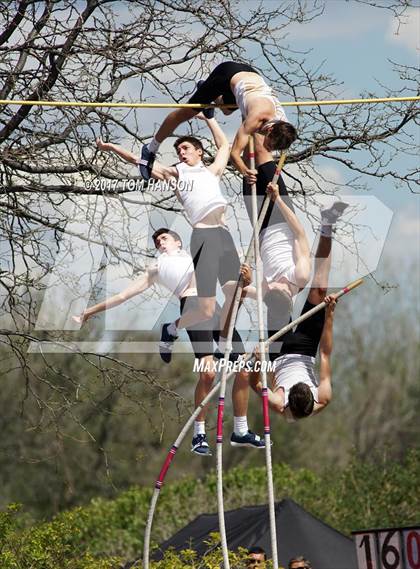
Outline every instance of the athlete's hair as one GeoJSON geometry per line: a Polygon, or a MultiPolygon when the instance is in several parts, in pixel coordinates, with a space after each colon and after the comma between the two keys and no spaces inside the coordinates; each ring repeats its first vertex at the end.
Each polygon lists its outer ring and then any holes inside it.
{"type": "Polygon", "coordinates": [[[298,382],[290,388],[289,397],[289,408],[292,413],[293,417],[297,419],[307,417],[312,413],[314,405],[314,398],[312,393],[308,385],[302,382],[298,382]]]}
{"type": "Polygon", "coordinates": [[[288,569],[291,569],[291,565],[296,562],[304,562],[305,564],[305,569],[312,569],[312,566],[309,560],[306,559],[302,556],[297,556],[299,557],[295,557],[289,560],[288,567],[288,569]]]}
{"type": "Polygon", "coordinates": [[[182,240],[178,233],[175,232],[167,228],[162,227],[155,231],[152,236],[152,239],[156,248],[157,248],[157,243],[156,241],[159,236],[163,234],[168,234],[172,236],[175,240],[180,242],[182,247],[182,240]]]}
{"type": "Polygon", "coordinates": [[[279,121],[274,123],[269,133],[267,136],[271,142],[273,149],[280,150],[286,150],[297,138],[297,132],[294,126],[289,123],[285,121],[279,121]]]}
{"type": "Polygon", "coordinates": [[[178,146],[184,142],[188,142],[192,144],[196,149],[201,149],[204,153],[204,149],[202,144],[200,140],[192,136],[182,136],[175,141],[174,146],[175,149],[178,150],[178,146]]]}
{"type": "Polygon", "coordinates": [[[248,549],[248,554],[263,554],[264,556],[264,560],[268,559],[265,551],[262,547],[256,546],[254,546],[248,549]]]}

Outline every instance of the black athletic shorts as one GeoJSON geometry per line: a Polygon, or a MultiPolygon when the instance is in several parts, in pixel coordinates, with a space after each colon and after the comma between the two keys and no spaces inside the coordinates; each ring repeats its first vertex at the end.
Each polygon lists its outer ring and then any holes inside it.
{"type": "MultiPolygon", "coordinates": [[[[213,336],[213,331],[216,325],[215,322],[215,317],[214,319],[199,323],[186,329],[188,335],[196,358],[200,359],[200,358],[214,353],[213,336]]],[[[198,300],[196,296],[192,296],[188,297],[184,297],[180,299],[180,311],[181,315],[188,310],[196,309],[198,305],[198,300]]]]}
{"type": "MultiPolygon", "coordinates": [[[[195,357],[199,359],[208,355],[214,354],[214,348],[213,339],[217,344],[219,336],[220,306],[217,304],[215,314],[212,319],[197,324],[186,329],[188,335],[192,346],[195,357]]],[[[181,315],[188,310],[194,309],[198,307],[198,297],[192,296],[190,297],[184,297],[180,299],[180,311],[181,315]]],[[[241,337],[235,327],[234,329],[232,339],[233,354],[241,354],[245,353],[245,349],[241,337]]]]}
{"type": "Polygon", "coordinates": [[[217,66],[203,83],[196,91],[189,100],[188,103],[194,103],[199,104],[212,103],[217,97],[222,96],[224,104],[236,104],[235,98],[230,86],[230,82],[233,76],[240,72],[248,72],[259,73],[248,64],[228,61],[217,66]]]}
{"type": "MultiPolygon", "coordinates": [[[[272,181],[276,168],[276,162],[270,161],[261,165],[256,169],[258,170],[256,187],[257,191],[258,213],[260,212],[266,193],[267,184],[272,181]]],[[[261,228],[261,230],[276,224],[285,222],[284,217],[277,205],[270,200],[266,216],[264,218],[261,228]]],[[[252,224],[252,188],[244,179],[243,184],[243,195],[249,218],[252,224]]],[[[278,182],[280,195],[285,197],[284,200],[291,210],[294,211],[294,207],[288,193],[284,181],[280,175],[278,182]]]]}
{"type": "Polygon", "coordinates": [[[211,228],[194,228],[191,236],[190,249],[194,265],[197,288],[197,296],[202,297],[216,297],[217,280],[222,287],[227,281],[238,281],[240,274],[240,263],[237,251],[231,235],[228,230],[222,227],[215,227],[211,228]]]}
{"type": "MultiPolygon", "coordinates": [[[[294,331],[291,331],[284,335],[282,339],[283,343],[279,355],[290,354],[299,354],[316,357],[324,325],[325,317],[325,308],[312,316],[298,325],[294,331]]],[[[311,304],[307,299],[301,313],[301,315],[312,309],[315,305],[311,304]]]]}

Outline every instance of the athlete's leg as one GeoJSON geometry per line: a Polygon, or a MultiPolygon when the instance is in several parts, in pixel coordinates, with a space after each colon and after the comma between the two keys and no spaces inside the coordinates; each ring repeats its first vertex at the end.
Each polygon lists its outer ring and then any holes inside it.
{"type": "Polygon", "coordinates": [[[249,394],[249,373],[243,369],[236,374],[232,389],[232,399],[234,415],[236,417],[242,417],[247,415],[248,408],[249,394]]]}
{"type": "Polygon", "coordinates": [[[226,339],[233,308],[234,298],[241,267],[239,257],[231,235],[226,229],[220,228],[219,232],[221,240],[220,262],[219,263],[218,278],[225,296],[225,301],[221,311],[220,324],[221,336],[226,339]]]}
{"type": "MultiPolygon", "coordinates": [[[[231,73],[229,64],[226,62],[216,67],[208,77],[203,81],[199,81],[195,92],[188,101],[189,104],[202,104],[211,103],[219,98],[229,84],[231,73]]],[[[201,111],[201,109],[183,108],[170,113],[165,119],[155,136],[156,142],[159,144],[166,138],[173,133],[177,126],[186,121],[192,118],[201,111]]],[[[153,148],[151,152],[156,152],[153,148]]]]}
{"type": "Polygon", "coordinates": [[[234,299],[237,283],[237,281],[228,281],[221,287],[225,297],[225,301],[222,307],[220,315],[220,334],[223,338],[227,337],[231,317],[233,309],[234,299]]]}
{"type": "MultiPolygon", "coordinates": [[[[167,137],[171,135],[180,124],[189,120],[199,113],[202,109],[182,108],[172,112],[167,116],[154,137],[148,145],[143,146],[139,165],[141,174],[146,181],[150,178],[155,157],[160,145],[167,137]]],[[[220,93],[219,85],[221,77],[217,69],[203,82],[201,82],[193,96],[189,99],[188,103],[200,103],[198,104],[211,103],[220,93]]]]}
{"type": "MultiPolygon", "coordinates": [[[[208,369],[210,371],[204,371],[199,373],[199,379],[196,386],[195,393],[195,408],[197,408],[208,394],[211,390],[216,374],[212,369],[213,363],[213,355],[208,355],[203,357],[199,359],[200,365],[204,365],[204,369],[208,369]]],[[[208,405],[206,405],[199,414],[196,419],[197,422],[201,422],[205,421],[208,410],[208,405]]]]}
{"type": "Polygon", "coordinates": [[[219,267],[221,242],[218,232],[218,228],[197,228],[192,231],[190,248],[193,259],[196,280],[198,301],[197,307],[191,310],[184,311],[181,317],[176,323],[177,328],[183,328],[191,326],[210,319],[215,314],[216,304],[216,291],[219,267]]]}
{"type": "MultiPolygon", "coordinates": [[[[211,329],[203,330],[201,326],[186,329],[191,342],[195,356],[198,361],[200,367],[199,378],[195,391],[195,405],[196,409],[200,405],[211,389],[216,375],[216,371],[214,367],[213,350],[213,338],[211,329]]],[[[207,404],[200,412],[194,422],[194,431],[191,446],[191,450],[196,454],[203,456],[210,456],[211,452],[206,435],[205,421],[208,409],[207,404]]],[[[192,305],[196,305],[198,301],[197,297],[190,297],[189,300],[192,305]]]]}
{"type": "Polygon", "coordinates": [[[198,297],[198,304],[196,308],[186,311],[179,319],[175,321],[176,328],[181,329],[196,325],[201,322],[207,321],[213,317],[215,313],[216,303],[216,296],[212,297],[198,297]]]}
{"type": "MultiPolygon", "coordinates": [[[[191,445],[191,451],[201,456],[211,456],[211,452],[206,435],[205,422],[208,409],[208,404],[201,411],[194,421],[194,430],[191,445]]],[[[198,382],[195,391],[195,407],[198,407],[211,389],[216,375],[214,371],[210,370],[200,372],[198,382]]],[[[213,361],[213,356],[211,355],[200,358],[199,363],[204,365],[211,366],[213,361]]]]}
{"type": "Polygon", "coordinates": [[[318,304],[324,300],[328,286],[328,281],[331,265],[331,260],[332,238],[324,235],[320,234],[315,259],[315,263],[314,274],[308,298],[309,302],[314,305],[318,304]]]}
{"type": "Polygon", "coordinates": [[[311,290],[308,299],[311,304],[318,304],[324,300],[328,286],[328,281],[331,265],[332,236],[335,224],[349,205],[343,202],[335,202],[330,208],[321,211],[321,224],[318,243],[315,258],[315,267],[311,290]]]}
{"type": "MultiPolygon", "coordinates": [[[[227,108],[222,108],[221,110],[223,114],[227,116],[233,113],[236,109],[232,108],[233,109],[227,108]]],[[[218,96],[214,101],[214,104],[219,105],[224,105],[224,101],[222,96],[218,96]]]]}
{"type": "Polygon", "coordinates": [[[174,322],[170,323],[166,323],[162,325],[159,347],[160,356],[165,363],[169,363],[171,360],[174,343],[178,336],[178,328],[187,328],[187,332],[194,347],[195,338],[199,342],[207,342],[205,348],[209,351],[204,351],[199,347],[194,349],[196,357],[200,359],[204,355],[213,354],[213,341],[212,334],[214,326],[214,322],[210,322],[211,316],[215,311],[216,301],[215,297],[205,298],[189,297],[181,300],[181,317],[174,322]],[[200,325],[191,331],[196,324],[200,325]],[[200,334],[204,334],[203,338],[200,334]]]}
{"type": "MultiPolygon", "coordinates": [[[[201,111],[201,109],[184,108],[180,108],[170,113],[164,120],[154,137],[159,144],[160,144],[175,131],[178,126],[183,123],[191,119],[201,111]]],[[[156,153],[157,149],[152,151],[156,153]]],[[[150,150],[150,143],[149,148],[150,150]]]]}
{"type": "Polygon", "coordinates": [[[231,437],[231,446],[238,446],[251,447],[261,449],[265,447],[265,442],[260,436],[249,430],[247,417],[249,394],[249,372],[242,370],[237,373],[235,379],[232,391],[232,398],[234,414],[234,428],[231,437]]]}
{"type": "MultiPolygon", "coordinates": [[[[307,300],[302,310],[302,314],[308,311],[318,304],[324,301],[327,292],[329,275],[331,267],[332,239],[333,230],[331,222],[335,223],[345,208],[343,203],[338,209],[340,214],[336,215],[333,220],[331,215],[327,221],[323,216],[315,259],[315,265],[314,274],[307,300]]],[[[283,338],[283,344],[281,350],[281,354],[301,354],[316,357],[317,352],[324,325],[325,317],[325,309],[318,312],[297,326],[295,332],[289,332],[283,338]]]]}

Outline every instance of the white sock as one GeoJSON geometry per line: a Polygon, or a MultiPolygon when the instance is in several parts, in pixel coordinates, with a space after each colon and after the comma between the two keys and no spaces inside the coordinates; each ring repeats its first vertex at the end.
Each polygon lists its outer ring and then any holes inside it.
{"type": "Polygon", "coordinates": [[[173,336],[176,337],[178,336],[178,333],[177,328],[175,323],[173,322],[174,323],[170,323],[167,329],[168,333],[173,336]]]}
{"type": "Polygon", "coordinates": [[[247,416],[242,416],[238,417],[234,416],[234,433],[239,436],[243,436],[247,434],[249,429],[248,426],[247,420],[247,416]]]}
{"type": "Polygon", "coordinates": [[[148,149],[154,154],[156,154],[159,148],[160,144],[160,142],[155,139],[157,138],[153,137],[152,141],[148,144],[148,149]]]}
{"type": "Polygon", "coordinates": [[[205,434],[205,421],[194,421],[194,437],[200,434],[205,434]]]}
{"type": "Polygon", "coordinates": [[[320,230],[321,235],[325,237],[330,237],[332,236],[332,232],[333,226],[330,224],[322,224],[320,230]]]}

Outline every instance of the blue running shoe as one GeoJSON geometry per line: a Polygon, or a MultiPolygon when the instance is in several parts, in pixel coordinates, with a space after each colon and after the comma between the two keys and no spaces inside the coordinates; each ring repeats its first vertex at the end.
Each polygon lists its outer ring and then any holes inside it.
{"type": "Polygon", "coordinates": [[[206,434],[199,434],[194,436],[192,440],[191,447],[191,452],[192,452],[201,456],[212,456],[212,453],[209,447],[206,434]]]}
{"type": "Polygon", "coordinates": [[[233,432],[231,436],[231,446],[240,447],[251,447],[259,449],[265,448],[265,441],[258,435],[250,431],[246,435],[240,436],[233,432]]]}
{"type": "MultiPolygon", "coordinates": [[[[202,110],[203,114],[207,119],[211,119],[214,118],[215,113],[215,109],[213,108],[206,108],[202,110]]],[[[201,86],[204,82],[204,80],[201,80],[197,82],[197,89],[201,87],[201,86]]]]}
{"type": "Polygon", "coordinates": [[[168,331],[168,327],[170,323],[165,323],[162,327],[161,333],[161,337],[159,345],[159,351],[161,359],[166,363],[170,363],[172,355],[173,345],[178,336],[171,335],[168,331]]]}
{"type": "Polygon", "coordinates": [[[154,160],[155,162],[156,155],[151,152],[146,145],[143,145],[141,153],[141,158],[139,164],[140,173],[144,180],[147,181],[151,178],[152,171],[154,160]]]}
{"type": "MultiPolygon", "coordinates": [[[[237,362],[244,354],[240,354],[235,352],[231,352],[229,355],[229,361],[233,363],[237,362]]],[[[224,353],[221,352],[219,348],[216,348],[216,349],[213,355],[218,360],[224,359],[224,353]]]]}

